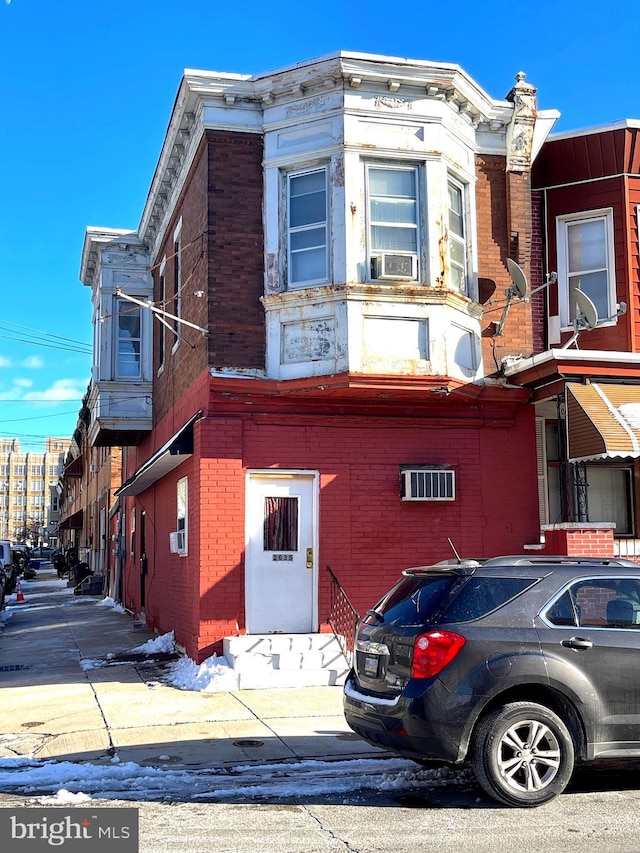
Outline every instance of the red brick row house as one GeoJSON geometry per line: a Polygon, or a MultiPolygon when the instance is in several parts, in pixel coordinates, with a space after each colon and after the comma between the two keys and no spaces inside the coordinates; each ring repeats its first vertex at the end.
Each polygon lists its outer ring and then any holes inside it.
{"type": "Polygon", "coordinates": [[[587,130],[555,135],[546,142],[532,167],[533,215],[540,223],[538,244],[533,248],[534,265],[546,275],[537,281],[550,280],[536,318],[544,346],[530,357],[512,361],[504,372],[509,381],[530,389],[536,416],[540,510],[542,522],[579,527],[584,523],[604,523],[617,555],[640,557],[640,325],[640,269],[638,233],[640,214],[640,122],[627,120],[587,130]]]}
{"type": "Polygon", "coordinates": [[[82,258],[81,281],[92,290],[95,328],[94,368],[88,399],[88,440],[93,447],[123,446],[123,483],[111,508],[114,566],[121,602],[160,634],[173,630],[178,644],[196,661],[222,650],[224,637],[310,637],[328,631],[332,570],[357,610],[367,609],[405,567],[453,557],[448,540],[465,556],[519,552],[540,540],[536,412],[524,362],[544,349],[546,293],[514,298],[510,257],[531,281],[541,280],[547,263],[538,226],[542,193],[532,196],[531,169],[558,114],[538,111],[535,91],[520,74],[505,99],[494,99],[456,65],[347,53],[340,53],[257,76],[185,71],[137,232],[88,228],[82,258]]]}

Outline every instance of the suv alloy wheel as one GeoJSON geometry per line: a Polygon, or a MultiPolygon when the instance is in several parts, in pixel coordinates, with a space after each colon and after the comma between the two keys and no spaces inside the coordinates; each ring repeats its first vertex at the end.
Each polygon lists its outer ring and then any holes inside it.
{"type": "Polygon", "coordinates": [[[492,797],[508,805],[525,807],[538,806],[554,798],[566,788],[574,768],[574,747],[572,737],[562,720],[549,709],[541,705],[525,702],[514,702],[497,709],[480,722],[474,734],[472,765],[479,784],[492,797]]]}

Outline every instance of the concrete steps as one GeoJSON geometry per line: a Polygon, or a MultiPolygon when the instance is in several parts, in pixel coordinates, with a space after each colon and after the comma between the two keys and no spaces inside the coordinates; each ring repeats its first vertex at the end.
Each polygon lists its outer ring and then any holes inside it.
{"type": "Polygon", "coordinates": [[[272,688],[315,686],[329,686],[343,684],[349,668],[336,639],[332,634],[270,634],[266,635],[249,635],[224,638],[223,643],[223,653],[229,665],[238,675],[240,689],[272,688]]]}

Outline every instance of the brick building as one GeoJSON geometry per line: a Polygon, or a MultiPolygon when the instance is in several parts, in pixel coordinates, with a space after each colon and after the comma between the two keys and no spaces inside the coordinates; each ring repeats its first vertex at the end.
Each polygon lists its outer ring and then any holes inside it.
{"type": "Polygon", "coordinates": [[[45,438],[43,451],[23,451],[17,438],[0,440],[0,539],[8,539],[15,543],[25,542],[31,546],[57,544],[58,500],[57,486],[64,458],[70,443],[69,438],[45,438]]]}
{"type": "Polygon", "coordinates": [[[530,357],[512,360],[504,371],[510,382],[529,389],[536,416],[540,510],[542,522],[567,524],[567,531],[582,529],[582,524],[605,524],[598,535],[605,538],[607,553],[640,559],[640,350],[638,335],[640,276],[640,121],[622,120],[600,127],[554,135],[545,144],[532,169],[534,217],[540,222],[534,253],[538,283],[545,273],[549,283],[537,294],[544,297],[534,314],[535,329],[543,343],[530,357]]]}
{"type": "Polygon", "coordinates": [[[123,481],[110,512],[121,601],[160,633],[174,630],[178,644],[196,661],[222,649],[224,637],[310,637],[328,631],[332,569],[357,610],[368,608],[405,567],[452,557],[448,538],[462,554],[484,556],[518,551],[539,540],[535,417],[527,389],[505,379],[504,366],[544,345],[532,314],[540,300],[510,300],[509,257],[528,275],[536,274],[530,168],[558,114],[538,112],[535,91],[520,74],[505,99],[493,99],[458,66],[348,53],[337,54],[258,76],[185,71],[138,230],[87,229],[80,278],[92,291],[96,331],[93,376],[87,399],[87,439],[91,447],[123,446],[123,481]]]}

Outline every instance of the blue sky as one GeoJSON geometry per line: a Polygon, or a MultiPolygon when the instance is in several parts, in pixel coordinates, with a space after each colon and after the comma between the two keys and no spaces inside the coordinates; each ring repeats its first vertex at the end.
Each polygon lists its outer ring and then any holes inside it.
{"type": "Polygon", "coordinates": [[[637,50],[640,34],[637,0],[619,0],[609,7],[602,3],[540,0],[526,5],[496,0],[490,5],[464,0],[449,4],[409,0],[397,5],[375,0],[258,3],[253,0],[232,4],[202,0],[0,0],[0,437],[18,437],[24,449],[40,449],[45,436],[70,436],[75,428],[80,401],[90,378],[91,292],[78,281],[85,227],[137,228],[184,68],[254,74],[339,50],[391,55],[459,64],[494,98],[504,98],[521,69],[538,89],[539,108],[561,111],[555,131],[573,130],[628,118],[640,119],[640,100],[637,93],[637,50]]]}

